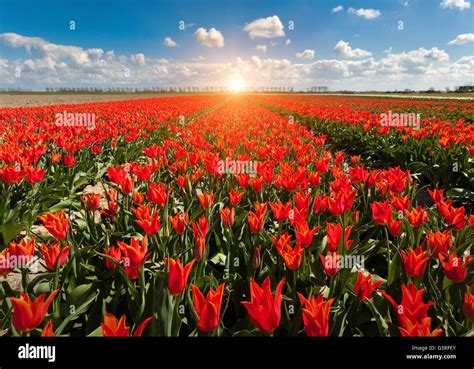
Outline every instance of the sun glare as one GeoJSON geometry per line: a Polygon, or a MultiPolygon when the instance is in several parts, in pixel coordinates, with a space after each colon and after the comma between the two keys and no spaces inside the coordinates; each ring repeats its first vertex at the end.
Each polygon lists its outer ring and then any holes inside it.
{"type": "Polygon", "coordinates": [[[245,82],[239,77],[233,77],[229,82],[229,90],[233,92],[241,92],[244,90],[245,86],[245,82]]]}

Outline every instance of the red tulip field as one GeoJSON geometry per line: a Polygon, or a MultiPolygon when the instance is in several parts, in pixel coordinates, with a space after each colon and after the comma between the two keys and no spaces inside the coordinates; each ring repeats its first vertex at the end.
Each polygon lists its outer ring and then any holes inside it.
{"type": "Polygon", "coordinates": [[[279,336],[367,336],[470,336],[474,334],[473,194],[474,102],[464,101],[322,95],[236,93],[180,96],[33,107],[0,108],[0,331],[3,336],[176,336],[279,336]],[[422,118],[409,124],[398,119],[403,111],[422,118]],[[94,119],[78,124],[77,117],[88,113],[94,119]]]}

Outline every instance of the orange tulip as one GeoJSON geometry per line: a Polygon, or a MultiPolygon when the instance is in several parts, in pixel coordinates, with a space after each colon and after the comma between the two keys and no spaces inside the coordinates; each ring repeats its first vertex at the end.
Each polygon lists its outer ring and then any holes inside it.
{"type": "Polygon", "coordinates": [[[285,283],[285,278],[282,279],[277,286],[274,297],[271,292],[270,279],[268,276],[264,281],[261,287],[252,279],[250,281],[250,302],[241,302],[247,310],[252,324],[258,329],[270,335],[279,325],[281,316],[282,290],[285,283]]]}
{"type": "Polygon", "coordinates": [[[185,213],[179,213],[174,216],[169,215],[169,218],[174,230],[177,234],[182,234],[185,232],[187,223],[188,223],[188,216],[187,212],[183,212],[185,213]]]}
{"type": "Polygon", "coordinates": [[[184,290],[186,286],[186,283],[195,260],[193,260],[187,264],[184,269],[179,259],[167,259],[166,262],[169,262],[168,277],[168,288],[171,295],[176,296],[180,295],[184,290]]]}
{"type": "Polygon", "coordinates": [[[224,289],[224,282],[215,291],[211,288],[208,292],[205,298],[197,286],[191,285],[193,296],[194,307],[198,317],[198,328],[203,332],[210,332],[216,329],[220,323],[220,316],[222,300],[224,289]]]}
{"type": "MultiPolygon", "coordinates": [[[[109,313],[104,313],[104,320],[101,324],[102,332],[103,337],[130,336],[130,327],[126,327],[126,318],[124,313],[119,320],[113,315],[109,313]]],[[[137,337],[142,335],[143,331],[151,321],[153,317],[149,317],[140,323],[133,335],[133,336],[137,337]]]]}
{"type": "Polygon", "coordinates": [[[418,247],[418,248],[414,250],[410,247],[407,254],[404,250],[401,251],[401,255],[403,260],[404,268],[405,271],[409,276],[418,277],[422,276],[425,270],[427,264],[429,260],[428,253],[429,252],[423,251],[422,247],[418,247]]]}
{"type": "Polygon", "coordinates": [[[58,240],[62,240],[62,239],[66,238],[69,227],[69,217],[66,215],[64,209],[54,214],[52,213],[47,213],[46,215],[38,216],[38,217],[42,222],[47,230],[58,240]]]}
{"type": "Polygon", "coordinates": [[[147,255],[147,237],[145,236],[141,241],[137,239],[132,238],[129,245],[123,242],[116,242],[121,251],[123,255],[123,263],[127,273],[132,280],[138,278],[138,272],[145,260],[150,256],[149,252],[147,255]]]}
{"type": "Polygon", "coordinates": [[[211,207],[214,201],[214,194],[210,193],[211,194],[203,193],[201,195],[197,195],[198,198],[201,205],[204,210],[209,210],[211,207]]]}
{"type": "Polygon", "coordinates": [[[222,223],[223,223],[224,228],[231,228],[234,223],[234,208],[222,208],[224,209],[220,209],[222,223]]]}
{"type": "Polygon", "coordinates": [[[326,301],[323,300],[323,296],[321,293],[318,297],[313,296],[308,300],[300,293],[297,294],[303,307],[302,312],[303,322],[307,336],[318,337],[324,337],[328,336],[329,330],[329,322],[330,308],[335,298],[332,298],[326,301]]]}
{"type": "Polygon", "coordinates": [[[363,301],[371,298],[372,294],[374,293],[378,286],[382,284],[383,282],[379,280],[372,283],[372,275],[369,273],[366,277],[362,272],[358,272],[357,280],[354,287],[354,291],[358,298],[363,301]]]}
{"type": "Polygon", "coordinates": [[[40,251],[48,269],[51,270],[55,270],[59,258],[59,266],[60,268],[64,265],[70,250],[70,246],[66,247],[61,250],[60,244],[57,242],[50,245],[48,241],[47,247],[44,243],[40,245],[40,251]]]}
{"type": "Polygon", "coordinates": [[[13,306],[13,313],[12,324],[17,331],[25,332],[29,332],[41,324],[52,301],[59,291],[60,290],[54,290],[45,301],[46,294],[39,295],[33,302],[26,293],[20,293],[20,298],[9,297],[9,298],[13,306]]]}

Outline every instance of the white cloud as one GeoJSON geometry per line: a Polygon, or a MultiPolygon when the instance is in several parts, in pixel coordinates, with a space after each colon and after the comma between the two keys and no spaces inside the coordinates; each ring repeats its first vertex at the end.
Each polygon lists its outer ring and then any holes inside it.
{"type": "Polygon", "coordinates": [[[267,49],[267,46],[265,45],[257,45],[256,48],[256,50],[262,52],[262,53],[266,53],[267,49]]]}
{"type": "Polygon", "coordinates": [[[249,37],[252,39],[261,38],[269,38],[284,37],[285,35],[284,28],[278,16],[274,15],[266,18],[257,19],[246,25],[243,29],[244,31],[249,33],[249,37]]]}
{"type": "Polygon", "coordinates": [[[474,56],[464,56],[453,62],[445,51],[436,47],[429,49],[422,48],[396,52],[390,49],[383,58],[376,59],[372,57],[356,60],[346,59],[306,60],[293,63],[287,59],[270,58],[254,56],[247,59],[238,58],[231,61],[212,63],[196,57],[188,61],[181,61],[151,58],[140,53],[127,57],[120,55],[116,56],[112,51],[104,52],[99,48],[84,49],[80,47],[54,44],[40,38],[0,34],[0,42],[8,47],[22,48],[24,51],[13,59],[0,58],[0,86],[42,89],[46,87],[81,86],[119,87],[124,86],[140,87],[155,86],[227,86],[229,75],[238,75],[250,86],[265,86],[270,85],[293,86],[298,89],[313,85],[317,83],[333,89],[369,90],[373,89],[382,90],[401,88],[424,89],[430,87],[441,88],[463,84],[472,80],[474,73],[474,56]],[[15,77],[15,67],[20,67],[22,72],[21,80],[15,77]],[[124,68],[131,70],[129,77],[124,76],[124,68]],[[66,51],[73,51],[75,55],[71,56],[66,51]]]}
{"type": "Polygon", "coordinates": [[[146,64],[146,59],[143,53],[137,53],[139,54],[131,55],[131,61],[135,63],[142,66],[146,64]]]}
{"type": "Polygon", "coordinates": [[[286,39],[285,44],[286,46],[287,44],[287,46],[291,44],[291,39],[286,39]]]}
{"type": "Polygon", "coordinates": [[[298,52],[296,53],[296,57],[300,59],[313,59],[315,54],[315,51],[310,49],[307,49],[302,52],[298,52]]]}
{"type": "Polygon", "coordinates": [[[174,48],[180,46],[170,37],[166,37],[163,41],[163,43],[165,46],[174,48]]]}
{"type": "Polygon", "coordinates": [[[336,13],[344,10],[344,7],[341,5],[339,5],[335,7],[331,10],[331,13],[336,13]]]}
{"type": "Polygon", "coordinates": [[[209,48],[220,48],[224,47],[224,38],[221,32],[212,27],[208,32],[205,28],[199,27],[194,34],[194,37],[200,44],[209,48]]]}
{"type": "Polygon", "coordinates": [[[372,55],[371,53],[365,50],[358,48],[353,49],[349,44],[349,43],[342,40],[341,40],[335,45],[334,52],[339,56],[345,58],[359,58],[368,57],[372,55]]]}
{"type": "Polygon", "coordinates": [[[463,0],[443,0],[440,4],[440,6],[444,9],[448,8],[451,9],[458,9],[462,11],[465,9],[469,9],[471,5],[469,1],[463,0]]]}
{"type": "Polygon", "coordinates": [[[448,45],[460,45],[471,42],[474,42],[474,33],[469,33],[467,34],[461,34],[457,36],[456,37],[456,38],[448,42],[448,45]]]}
{"type": "Polygon", "coordinates": [[[106,59],[109,61],[111,61],[115,59],[115,56],[114,51],[108,51],[106,54],[106,59]]]}
{"type": "Polygon", "coordinates": [[[355,9],[351,7],[347,10],[349,14],[354,14],[369,20],[377,18],[381,15],[380,11],[376,9],[362,9],[364,8],[359,9],[355,9]]]}

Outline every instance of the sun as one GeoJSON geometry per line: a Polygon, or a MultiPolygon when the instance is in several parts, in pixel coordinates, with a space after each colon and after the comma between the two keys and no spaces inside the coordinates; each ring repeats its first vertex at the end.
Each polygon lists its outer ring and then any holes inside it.
{"type": "Polygon", "coordinates": [[[240,77],[236,76],[235,76],[230,79],[228,87],[230,91],[235,92],[242,92],[245,88],[245,81],[243,81],[240,77]]]}

